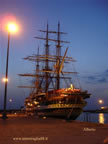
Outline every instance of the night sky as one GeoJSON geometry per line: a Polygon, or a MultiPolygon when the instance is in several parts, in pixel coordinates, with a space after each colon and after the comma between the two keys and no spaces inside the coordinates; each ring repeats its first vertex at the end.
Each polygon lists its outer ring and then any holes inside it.
{"type": "Polygon", "coordinates": [[[9,70],[8,96],[8,102],[11,97],[13,99],[12,103],[8,104],[8,108],[18,108],[23,105],[25,96],[26,98],[29,94],[30,90],[17,88],[18,85],[22,85],[26,83],[31,86],[29,79],[27,78],[26,82],[24,78],[20,78],[17,74],[22,73],[32,72],[35,68],[34,63],[31,63],[22,59],[23,58],[29,55],[31,55],[37,52],[37,47],[43,48],[42,43],[38,40],[34,39],[34,36],[40,36],[39,31],[37,31],[41,29],[45,30],[47,22],[49,23],[49,29],[53,30],[57,30],[58,21],[60,21],[61,27],[61,31],[67,32],[68,35],[63,36],[63,40],[67,40],[71,42],[66,46],[69,46],[68,54],[77,60],[75,64],[77,72],[78,70],[81,86],[84,90],[88,90],[92,95],[88,102],[88,106],[85,108],[95,108],[100,106],[97,102],[100,98],[104,100],[104,106],[108,106],[108,66],[107,62],[108,58],[108,1],[106,0],[0,0],[0,108],[4,107],[3,106],[4,88],[4,84],[1,78],[5,76],[6,55],[7,45],[7,32],[5,28],[7,21],[15,21],[19,27],[19,31],[15,34],[11,34],[10,45],[9,70]]]}

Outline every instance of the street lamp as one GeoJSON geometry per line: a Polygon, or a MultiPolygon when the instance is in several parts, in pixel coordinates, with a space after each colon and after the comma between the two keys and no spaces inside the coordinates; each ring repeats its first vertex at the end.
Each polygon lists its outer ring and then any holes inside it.
{"type": "Polygon", "coordinates": [[[8,78],[2,78],[2,82],[5,82],[3,83],[8,82],[8,78]]]}
{"type": "Polygon", "coordinates": [[[103,100],[101,99],[99,99],[98,102],[99,104],[103,104],[103,100]]]}
{"type": "Polygon", "coordinates": [[[10,34],[16,32],[17,31],[17,27],[16,24],[12,23],[8,23],[7,27],[8,35],[8,39],[7,52],[6,66],[6,72],[4,80],[5,84],[4,95],[4,107],[2,117],[2,119],[7,119],[7,117],[8,119],[6,110],[7,98],[7,90],[8,76],[8,65],[9,57],[9,53],[10,39],[10,34]]]}
{"type": "Polygon", "coordinates": [[[9,100],[10,104],[12,101],[11,97],[9,100]]]}

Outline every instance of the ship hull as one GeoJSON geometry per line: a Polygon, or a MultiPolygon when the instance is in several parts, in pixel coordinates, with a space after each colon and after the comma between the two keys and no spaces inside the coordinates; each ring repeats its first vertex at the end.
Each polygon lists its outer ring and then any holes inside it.
{"type": "Polygon", "coordinates": [[[84,105],[85,107],[87,103],[86,102],[80,94],[81,94],[80,92],[76,92],[75,94],[74,90],[73,92],[72,90],[70,94],[69,91],[63,91],[63,94],[62,92],[60,93],[59,94],[57,93],[53,93],[57,95],[58,94],[58,96],[53,96],[53,95],[52,91],[51,94],[50,92],[47,99],[44,98],[47,96],[43,95],[37,95],[36,99],[33,101],[37,104],[33,106],[33,103],[32,106],[33,110],[36,114],[36,115],[44,117],[44,116],[47,117],[52,117],[65,119],[74,120],[82,113],[84,105]],[[74,94],[72,93],[74,92],[74,94]]]}
{"type": "Polygon", "coordinates": [[[43,116],[48,117],[58,118],[72,120],[78,119],[77,118],[82,112],[83,111],[82,108],[77,108],[73,107],[75,108],[41,108],[34,111],[36,112],[38,116],[40,116],[45,117],[43,116]]]}

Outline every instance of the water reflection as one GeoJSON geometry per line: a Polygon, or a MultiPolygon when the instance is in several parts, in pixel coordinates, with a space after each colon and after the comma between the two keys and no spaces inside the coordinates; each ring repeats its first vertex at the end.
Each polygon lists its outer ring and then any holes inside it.
{"type": "Polygon", "coordinates": [[[104,117],[104,114],[102,113],[100,113],[98,119],[99,123],[104,124],[104,119],[105,121],[104,117]]]}

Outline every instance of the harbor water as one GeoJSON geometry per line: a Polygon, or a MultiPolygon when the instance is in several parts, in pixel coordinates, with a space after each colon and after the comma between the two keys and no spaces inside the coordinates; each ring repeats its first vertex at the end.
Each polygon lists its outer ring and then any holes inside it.
{"type": "Polygon", "coordinates": [[[83,113],[76,119],[82,121],[86,121],[91,122],[104,124],[108,124],[108,113],[83,113]]]}

